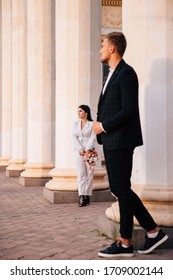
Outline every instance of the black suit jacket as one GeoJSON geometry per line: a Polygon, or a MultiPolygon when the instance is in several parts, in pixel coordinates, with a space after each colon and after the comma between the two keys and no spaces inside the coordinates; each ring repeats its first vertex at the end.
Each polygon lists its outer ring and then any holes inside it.
{"type": "Polygon", "coordinates": [[[98,143],[103,145],[104,149],[110,150],[117,149],[132,149],[143,144],[141,128],[139,112],[138,101],[138,79],[134,69],[130,66],[122,59],[114,71],[111,77],[105,90],[104,95],[101,94],[98,105],[98,111],[97,120],[102,123],[103,127],[106,132],[101,134],[97,136],[98,143]]]}

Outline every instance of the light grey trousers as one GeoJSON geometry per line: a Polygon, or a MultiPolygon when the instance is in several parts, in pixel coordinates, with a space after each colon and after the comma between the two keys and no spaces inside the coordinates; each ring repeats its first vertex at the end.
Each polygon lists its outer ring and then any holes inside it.
{"type": "Polygon", "coordinates": [[[79,196],[82,195],[92,195],[93,182],[94,168],[92,168],[90,169],[88,165],[83,161],[83,156],[80,156],[77,150],[76,153],[76,159],[77,177],[77,184],[79,196]]]}

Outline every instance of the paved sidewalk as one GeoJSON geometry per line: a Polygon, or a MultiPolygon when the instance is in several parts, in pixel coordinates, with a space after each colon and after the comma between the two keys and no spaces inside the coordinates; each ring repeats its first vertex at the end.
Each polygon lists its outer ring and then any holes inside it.
{"type": "MultiPolygon", "coordinates": [[[[24,187],[19,185],[18,178],[7,178],[4,172],[0,172],[0,259],[3,260],[60,260],[80,260],[84,259],[89,260],[101,260],[96,253],[113,242],[105,236],[100,236],[98,232],[98,216],[102,213],[110,206],[110,202],[95,202],[86,207],[80,208],[75,204],[52,204],[43,197],[43,187],[24,187]]],[[[156,249],[153,254],[145,255],[136,254],[130,260],[173,260],[173,250],[165,249],[156,249]]],[[[121,259],[128,259],[126,258],[118,258],[121,259]]]]}

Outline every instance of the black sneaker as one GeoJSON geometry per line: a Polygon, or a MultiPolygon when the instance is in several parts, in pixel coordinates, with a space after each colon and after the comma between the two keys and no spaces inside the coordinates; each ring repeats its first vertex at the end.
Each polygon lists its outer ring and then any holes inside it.
{"type": "Polygon", "coordinates": [[[127,248],[122,247],[122,243],[121,242],[119,243],[116,242],[114,243],[109,247],[104,250],[100,251],[97,256],[110,258],[122,256],[125,257],[132,257],[134,255],[133,246],[134,245],[131,245],[127,248]]]}
{"type": "Polygon", "coordinates": [[[157,247],[167,240],[168,238],[168,236],[160,229],[157,236],[154,238],[149,238],[146,234],[145,238],[145,242],[143,246],[138,250],[138,253],[143,254],[147,254],[151,252],[157,247]]]}

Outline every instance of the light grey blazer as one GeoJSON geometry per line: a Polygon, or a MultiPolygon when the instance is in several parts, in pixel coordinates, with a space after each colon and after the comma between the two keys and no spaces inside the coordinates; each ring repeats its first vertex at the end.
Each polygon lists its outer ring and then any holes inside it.
{"type": "Polygon", "coordinates": [[[87,150],[94,148],[94,143],[96,139],[96,136],[93,130],[92,129],[92,121],[87,121],[87,122],[83,128],[82,130],[81,128],[81,120],[77,121],[75,121],[72,132],[72,136],[74,145],[74,149],[78,151],[82,150],[80,149],[87,150]]]}

